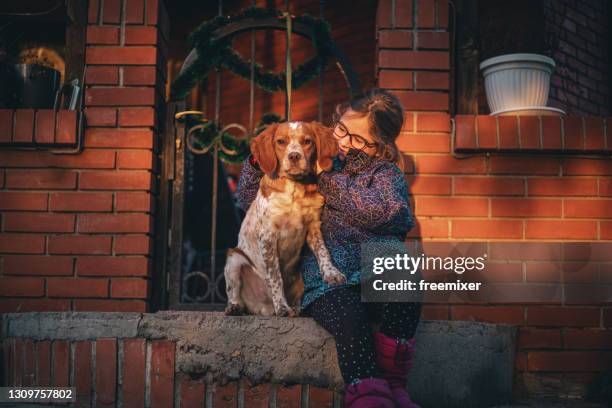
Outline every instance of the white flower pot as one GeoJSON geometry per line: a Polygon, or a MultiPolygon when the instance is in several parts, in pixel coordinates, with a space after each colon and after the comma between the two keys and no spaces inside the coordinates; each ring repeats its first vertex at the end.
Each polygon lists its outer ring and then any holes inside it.
{"type": "Polygon", "coordinates": [[[546,56],[538,54],[517,53],[498,56],[487,59],[480,63],[480,68],[483,72],[486,96],[492,115],[515,110],[536,109],[546,108],[549,93],[550,77],[555,67],[554,60],[546,56]]]}

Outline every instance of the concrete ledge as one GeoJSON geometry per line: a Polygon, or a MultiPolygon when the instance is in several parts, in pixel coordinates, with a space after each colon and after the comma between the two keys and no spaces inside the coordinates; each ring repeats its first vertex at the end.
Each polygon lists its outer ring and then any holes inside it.
{"type": "MultiPolygon", "coordinates": [[[[211,375],[214,380],[222,383],[240,378],[249,378],[253,383],[274,382],[287,384],[306,383],[341,390],[343,383],[338,366],[334,340],[330,334],[309,318],[256,317],[252,316],[227,317],[218,312],[161,312],[153,314],[123,313],[28,313],[3,315],[1,328],[3,337],[18,337],[39,340],[81,340],[112,337],[125,338],[167,339],[176,341],[176,371],[195,377],[211,375]]],[[[423,406],[456,407],[486,407],[511,401],[516,330],[513,326],[457,321],[422,321],[417,332],[417,353],[408,389],[423,406]]]]}

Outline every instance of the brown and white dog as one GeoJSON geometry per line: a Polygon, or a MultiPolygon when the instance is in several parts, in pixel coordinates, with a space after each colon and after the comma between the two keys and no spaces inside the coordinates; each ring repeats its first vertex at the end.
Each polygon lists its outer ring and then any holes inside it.
{"type": "Polygon", "coordinates": [[[237,247],[228,250],[225,274],[228,304],[224,312],[228,315],[252,314],[267,316],[297,316],[304,289],[304,285],[299,269],[300,252],[305,241],[315,255],[320,267],[322,277],[328,284],[338,284],[346,281],[345,276],[334,267],[320,231],[320,211],[324,203],[324,198],[317,190],[315,171],[317,165],[325,171],[332,167],[332,159],[338,152],[337,143],[330,129],[317,122],[288,122],[271,124],[252,141],[251,148],[252,154],[265,174],[261,180],[259,190],[247,213],[240,230],[237,247]]]}

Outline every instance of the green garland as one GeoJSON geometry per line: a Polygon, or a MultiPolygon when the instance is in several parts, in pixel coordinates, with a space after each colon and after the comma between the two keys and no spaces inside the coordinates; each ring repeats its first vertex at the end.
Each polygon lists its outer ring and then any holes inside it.
{"type": "MultiPolygon", "coordinates": [[[[280,10],[251,7],[234,16],[218,16],[201,24],[190,36],[189,40],[191,45],[198,51],[198,58],[184,71],[173,82],[171,90],[172,99],[176,100],[184,98],[193,88],[198,80],[204,80],[213,67],[224,67],[249,81],[251,77],[251,60],[246,60],[237,52],[231,48],[233,38],[227,37],[221,40],[212,40],[212,33],[221,27],[248,19],[279,18],[284,17],[280,10]]],[[[292,71],[292,88],[296,89],[318,76],[327,65],[333,53],[334,46],[329,23],[323,20],[305,14],[294,18],[294,23],[301,23],[313,28],[314,36],[312,40],[317,54],[292,71]]],[[[254,63],[254,81],[257,86],[269,92],[278,92],[286,89],[286,74],[265,70],[260,64],[254,63]]]]}

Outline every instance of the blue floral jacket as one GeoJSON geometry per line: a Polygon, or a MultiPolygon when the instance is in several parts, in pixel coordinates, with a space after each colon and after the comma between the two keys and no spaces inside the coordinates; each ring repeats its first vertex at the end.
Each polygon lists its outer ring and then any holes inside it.
{"type": "MultiPolygon", "coordinates": [[[[339,285],[329,285],[322,280],[315,256],[305,244],[302,261],[305,290],[301,305],[304,309],[316,298],[333,289],[349,285],[359,285],[361,278],[361,262],[360,257],[361,243],[371,240],[403,242],[408,232],[414,225],[413,213],[410,207],[408,189],[403,173],[397,166],[385,160],[373,158],[358,149],[350,149],[343,161],[338,157],[334,159],[332,171],[319,174],[318,184],[319,192],[325,196],[325,202],[321,216],[323,237],[334,264],[347,278],[347,283],[339,285]]],[[[245,212],[256,196],[263,173],[251,163],[250,157],[245,160],[238,185],[238,203],[245,212]]]]}

